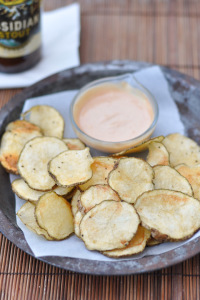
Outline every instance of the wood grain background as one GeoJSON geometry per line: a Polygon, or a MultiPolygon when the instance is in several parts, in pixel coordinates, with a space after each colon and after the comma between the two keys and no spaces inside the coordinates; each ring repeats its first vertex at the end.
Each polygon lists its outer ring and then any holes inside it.
{"type": "MultiPolygon", "coordinates": [[[[119,59],[126,59],[150,62],[167,66],[179,70],[200,80],[200,0],[81,0],[81,45],[80,49],[81,63],[119,59]]],[[[7,240],[4,236],[0,234],[0,299],[105,299],[109,300],[134,299],[148,300],[163,299],[181,299],[188,300],[200,298],[200,255],[173,267],[155,272],[141,275],[108,277],[74,274],[41,262],[24,253],[7,240]]],[[[68,0],[45,0],[44,5],[45,10],[50,10],[75,2],[68,0]]],[[[0,90],[0,108],[12,97],[21,89],[11,89],[9,90],[0,90]]]]}

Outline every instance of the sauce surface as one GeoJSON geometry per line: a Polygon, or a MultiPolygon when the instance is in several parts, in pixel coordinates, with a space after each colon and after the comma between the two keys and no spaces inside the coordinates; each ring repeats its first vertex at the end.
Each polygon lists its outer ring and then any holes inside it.
{"type": "Polygon", "coordinates": [[[128,83],[123,82],[119,84],[114,84],[106,83],[92,88],[84,92],[78,99],[74,107],[74,117],[76,122],[80,129],[88,135],[98,140],[112,142],[120,142],[132,139],[140,135],[148,129],[153,120],[153,110],[147,97],[144,93],[137,89],[132,88],[128,83]]]}

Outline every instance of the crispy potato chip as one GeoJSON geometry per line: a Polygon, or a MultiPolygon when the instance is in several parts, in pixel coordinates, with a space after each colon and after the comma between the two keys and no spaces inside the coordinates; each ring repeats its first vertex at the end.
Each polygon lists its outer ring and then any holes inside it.
{"type": "Polygon", "coordinates": [[[176,168],[177,171],[188,180],[192,187],[194,194],[194,198],[200,200],[200,165],[192,166],[191,167],[186,165],[185,165],[181,164],[183,165],[178,165],[176,168]]]}
{"type": "Polygon", "coordinates": [[[84,215],[85,215],[83,212],[79,211],[77,211],[74,217],[74,231],[77,237],[78,236],[80,238],[81,238],[80,229],[80,224],[84,215]]]}
{"type": "Polygon", "coordinates": [[[36,221],[35,216],[35,207],[32,203],[28,202],[24,204],[17,213],[17,215],[20,219],[28,228],[34,232],[39,235],[41,235],[47,239],[48,240],[52,240],[52,239],[47,232],[47,231],[41,228],[36,221]]]}
{"type": "Polygon", "coordinates": [[[82,150],[86,148],[85,144],[80,140],[76,138],[67,138],[63,139],[63,140],[66,144],[69,150],[82,150]]]}
{"type": "Polygon", "coordinates": [[[153,168],[155,176],[153,180],[154,186],[155,184],[155,189],[164,189],[178,191],[188,194],[189,196],[193,196],[193,191],[191,186],[187,179],[181,175],[174,169],[169,166],[155,166],[153,168]]]}
{"type": "Polygon", "coordinates": [[[135,236],[134,236],[126,247],[122,249],[116,249],[108,251],[103,252],[103,254],[109,257],[117,258],[118,257],[125,257],[133,255],[141,252],[145,249],[148,239],[150,238],[151,232],[145,228],[139,225],[136,233],[135,236]]]}
{"type": "Polygon", "coordinates": [[[169,165],[169,154],[167,150],[163,144],[161,143],[155,142],[151,142],[148,147],[149,152],[146,160],[152,167],[158,165],[169,165]]]}
{"type": "Polygon", "coordinates": [[[77,189],[72,198],[71,202],[72,212],[73,216],[75,216],[79,209],[78,206],[78,202],[80,201],[81,195],[81,191],[78,189],[77,189]]]}
{"type": "Polygon", "coordinates": [[[0,160],[3,167],[10,173],[18,174],[17,165],[17,161],[18,163],[19,156],[23,148],[26,143],[27,142],[35,137],[40,136],[42,136],[41,129],[38,127],[30,123],[25,121],[22,125],[20,120],[15,121],[17,122],[12,122],[6,127],[10,129],[4,133],[2,137],[0,155],[0,160]],[[9,131],[11,128],[13,130],[9,131]],[[21,128],[20,126],[21,123],[21,128]]]}
{"type": "Polygon", "coordinates": [[[74,229],[73,222],[73,218],[69,202],[62,197],[57,195],[55,192],[49,192],[40,197],[40,198],[36,205],[35,209],[35,213],[36,219],[40,227],[46,230],[51,237],[56,240],[61,240],[66,238],[73,233],[74,229]]]}
{"type": "Polygon", "coordinates": [[[146,245],[150,247],[153,246],[160,244],[162,242],[160,242],[156,240],[152,237],[147,241],[147,244],[146,245]]]}
{"type": "Polygon", "coordinates": [[[93,162],[93,160],[90,154],[89,149],[90,148],[86,148],[83,150],[72,150],[66,151],[58,155],[52,159],[49,163],[48,170],[49,168],[49,173],[55,181],[59,186],[75,186],[81,183],[88,181],[92,176],[92,172],[91,165],[93,162]]]}
{"type": "Polygon", "coordinates": [[[104,201],[94,207],[89,211],[85,215],[82,220],[80,224],[80,230],[81,236],[86,246],[90,250],[96,250],[103,251],[110,250],[118,248],[123,248],[128,245],[128,244],[133,237],[137,231],[140,221],[138,216],[133,206],[125,202],[120,202],[112,200],[107,200],[109,201],[104,201]]]}
{"type": "Polygon", "coordinates": [[[64,129],[64,120],[60,113],[54,108],[50,106],[46,105],[38,105],[33,107],[21,115],[23,119],[28,119],[31,123],[35,124],[41,128],[45,136],[61,138],[63,137],[64,129]]]}
{"type": "Polygon", "coordinates": [[[151,231],[153,238],[160,241],[164,241],[168,240],[175,241],[184,240],[188,238],[194,234],[200,227],[200,202],[197,200],[187,195],[180,192],[173,191],[167,190],[154,190],[146,192],[140,196],[138,198],[135,204],[135,207],[142,221],[142,225],[151,231]]]}
{"type": "Polygon", "coordinates": [[[200,148],[197,143],[192,140],[189,138],[182,135],[178,133],[174,133],[167,136],[162,142],[168,151],[170,156],[170,165],[173,166],[173,167],[183,163],[184,164],[191,166],[195,165],[200,163],[200,148]]]}
{"type": "Polygon", "coordinates": [[[60,153],[68,149],[65,143],[61,140],[57,138],[53,137],[39,137],[33,139],[26,144],[23,149],[20,155],[18,163],[18,170],[21,176],[30,187],[37,190],[45,191],[50,190],[55,186],[55,182],[49,174],[47,166],[48,162],[54,157],[60,153]]]}
{"type": "Polygon", "coordinates": [[[109,173],[113,168],[115,164],[117,161],[118,160],[110,157],[93,157],[94,160],[91,166],[93,174],[91,179],[84,184],[82,185],[80,185],[81,190],[83,191],[87,189],[89,187],[93,185],[100,184],[107,184],[107,178],[109,173]]]}
{"type": "Polygon", "coordinates": [[[84,208],[86,213],[88,211],[96,205],[100,203],[105,200],[110,200],[121,201],[121,200],[116,192],[108,185],[95,185],[90,187],[81,194],[81,203],[84,208]]]}
{"type": "Polygon", "coordinates": [[[144,161],[140,159],[131,157],[132,158],[121,158],[115,167],[110,173],[108,178],[108,182],[112,189],[116,191],[119,195],[121,199],[127,202],[132,203],[136,201],[137,197],[146,191],[154,189],[153,183],[152,182],[154,174],[152,167],[144,161]]]}
{"type": "Polygon", "coordinates": [[[141,143],[137,145],[130,148],[124,150],[120,152],[112,154],[113,157],[117,157],[127,155],[129,154],[141,152],[147,149],[149,144],[153,142],[162,142],[162,141],[164,138],[164,136],[157,136],[159,137],[152,138],[148,140],[144,141],[141,143]]]}
{"type": "MultiPolygon", "coordinates": [[[[36,190],[30,188],[24,180],[20,178],[21,179],[17,179],[12,182],[12,189],[15,194],[20,198],[24,200],[33,202],[37,202],[39,199],[45,192],[40,191],[36,190]]],[[[56,187],[53,191],[57,193],[59,195],[66,195],[70,193],[73,188],[71,186],[70,188],[56,187]]]]}

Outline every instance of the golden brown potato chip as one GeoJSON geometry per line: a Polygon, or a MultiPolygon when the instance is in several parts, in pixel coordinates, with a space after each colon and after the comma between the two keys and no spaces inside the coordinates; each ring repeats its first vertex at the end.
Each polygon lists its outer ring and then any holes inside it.
{"type": "Polygon", "coordinates": [[[153,183],[152,182],[154,174],[152,167],[144,161],[140,159],[131,157],[132,158],[121,158],[113,170],[109,174],[108,182],[112,189],[116,191],[119,195],[121,199],[127,202],[132,203],[136,201],[137,197],[146,191],[154,189],[153,183]]]}
{"type": "Polygon", "coordinates": [[[66,144],[69,150],[82,150],[86,148],[85,144],[80,140],[77,138],[66,138],[62,140],[66,143],[66,144]]]}
{"type": "Polygon", "coordinates": [[[44,191],[51,190],[55,186],[55,182],[49,174],[47,166],[49,161],[54,157],[60,153],[68,149],[65,143],[61,140],[57,138],[53,137],[37,137],[28,142],[24,147],[20,155],[18,163],[18,170],[21,176],[29,186],[33,189],[44,191]]]}
{"type": "Polygon", "coordinates": [[[183,165],[178,165],[176,168],[177,171],[188,180],[192,187],[194,194],[194,198],[200,200],[200,165],[193,166],[189,166],[185,165],[181,164],[183,165]]]}
{"type": "Polygon", "coordinates": [[[93,162],[93,160],[90,154],[89,149],[90,148],[86,148],[83,150],[69,150],[62,153],[61,153],[52,159],[49,163],[48,170],[49,168],[49,173],[55,181],[59,186],[75,186],[81,183],[88,181],[92,176],[92,172],[91,165],[93,162]]]}
{"type": "Polygon", "coordinates": [[[40,197],[40,198],[36,205],[35,209],[35,213],[36,219],[40,227],[46,230],[51,237],[56,240],[61,240],[66,238],[73,233],[74,229],[73,222],[73,218],[69,202],[62,197],[53,192],[49,192],[40,197]]]}
{"type": "Polygon", "coordinates": [[[41,128],[45,136],[61,138],[63,137],[64,129],[64,120],[60,113],[54,108],[50,106],[46,105],[38,105],[33,107],[21,115],[23,119],[28,119],[31,123],[35,124],[41,128]]]}
{"type": "Polygon", "coordinates": [[[152,167],[158,165],[169,165],[169,154],[167,150],[163,144],[161,143],[155,142],[151,142],[148,147],[149,152],[146,160],[152,167]]]}
{"type": "Polygon", "coordinates": [[[3,167],[10,173],[18,174],[17,165],[17,161],[18,163],[19,156],[23,148],[26,143],[27,142],[35,137],[40,136],[42,136],[41,129],[38,127],[28,122],[24,121],[22,125],[22,121],[18,120],[17,121],[10,123],[7,127],[9,130],[4,133],[2,137],[0,153],[0,160],[3,167]]]}
{"type": "Polygon", "coordinates": [[[83,191],[87,189],[89,187],[93,185],[100,184],[107,184],[107,178],[109,173],[113,168],[115,164],[117,161],[118,160],[110,157],[93,157],[94,160],[91,166],[93,174],[91,179],[84,184],[80,185],[81,190],[83,191]]]}
{"type": "Polygon", "coordinates": [[[153,168],[155,176],[153,180],[154,186],[155,184],[155,189],[164,189],[178,191],[188,194],[189,196],[193,196],[193,191],[191,186],[187,179],[178,173],[175,169],[170,167],[171,166],[155,166],[153,168]]]}
{"type": "MultiPolygon", "coordinates": [[[[12,189],[15,194],[20,198],[24,200],[33,202],[37,202],[39,199],[45,192],[40,191],[32,189],[31,189],[23,179],[17,179],[12,182],[12,189]]],[[[73,188],[71,186],[70,188],[56,187],[53,191],[57,193],[59,195],[66,195],[70,193],[73,188]]]]}
{"type": "Polygon", "coordinates": [[[72,212],[73,216],[75,216],[79,209],[78,206],[78,202],[80,202],[81,195],[81,191],[78,189],[77,189],[72,198],[71,202],[72,212]]]}
{"type": "Polygon", "coordinates": [[[95,185],[90,187],[81,194],[81,203],[84,208],[86,213],[88,211],[96,205],[100,203],[105,200],[110,200],[121,201],[121,200],[116,192],[108,185],[95,185]]]}
{"type": "Polygon", "coordinates": [[[137,231],[140,221],[138,216],[133,206],[125,202],[120,202],[112,200],[107,200],[109,201],[104,201],[94,207],[84,215],[83,219],[81,220],[80,227],[81,238],[82,238],[86,246],[90,250],[96,250],[103,251],[115,249],[119,248],[123,248],[128,245],[128,244],[133,237],[137,231]]]}
{"type": "Polygon", "coordinates": [[[140,196],[138,198],[135,204],[135,207],[141,219],[143,226],[150,230],[153,238],[160,241],[164,241],[168,240],[175,241],[184,240],[188,238],[194,234],[200,227],[200,202],[197,200],[187,195],[180,192],[173,191],[167,190],[154,190],[146,192],[140,196]]]}
{"type": "Polygon", "coordinates": [[[108,251],[103,252],[104,255],[115,258],[120,257],[124,257],[133,255],[141,252],[145,249],[148,239],[150,238],[151,232],[145,228],[139,225],[138,229],[135,235],[126,247],[122,249],[116,249],[108,251]]]}
{"type": "Polygon", "coordinates": [[[148,140],[144,141],[141,143],[137,145],[130,148],[124,150],[120,152],[112,154],[113,157],[117,157],[127,155],[129,154],[141,152],[147,149],[149,144],[153,142],[162,142],[162,141],[164,138],[164,136],[157,136],[159,137],[152,138],[148,140]]]}
{"type": "Polygon", "coordinates": [[[200,148],[196,142],[187,137],[177,133],[175,133],[167,136],[162,142],[168,151],[170,156],[170,165],[173,166],[173,167],[183,163],[184,164],[191,166],[195,165],[200,163],[200,148]]]}
{"type": "Polygon", "coordinates": [[[28,228],[34,232],[39,235],[41,235],[47,239],[48,240],[52,240],[52,239],[49,235],[46,230],[41,228],[36,221],[35,216],[35,207],[32,203],[28,202],[24,204],[17,213],[17,215],[20,219],[28,228]]]}

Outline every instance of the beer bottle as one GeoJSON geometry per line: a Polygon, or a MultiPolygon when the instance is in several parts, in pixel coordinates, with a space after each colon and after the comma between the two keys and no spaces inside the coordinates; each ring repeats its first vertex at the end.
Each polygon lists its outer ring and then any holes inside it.
{"type": "Polygon", "coordinates": [[[41,27],[40,8],[40,4],[41,0],[0,0],[0,72],[12,73],[19,72],[23,71],[30,68],[34,65],[40,60],[41,54],[41,27]]]}

